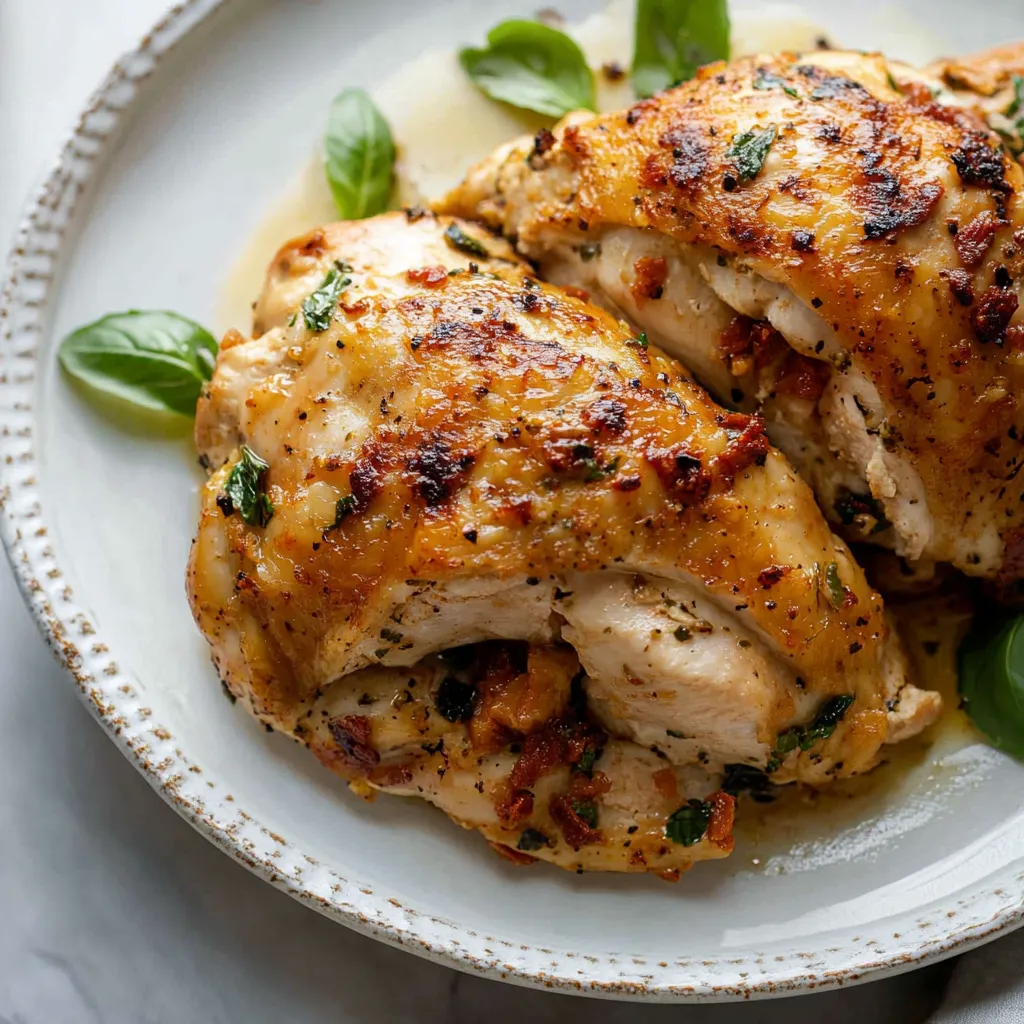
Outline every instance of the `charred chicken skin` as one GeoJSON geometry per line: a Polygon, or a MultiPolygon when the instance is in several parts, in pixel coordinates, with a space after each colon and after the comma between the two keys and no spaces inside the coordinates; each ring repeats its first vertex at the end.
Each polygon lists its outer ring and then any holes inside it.
{"type": "Polygon", "coordinates": [[[769,435],[810,483],[829,519],[851,537],[885,545],[909,559],[950,562],[969,573],[1011,584],[1024,572],[1024,515],[1021,432],[1024,428],[1024,321],[1018,308],[1024,280],[1024,172],[967,100],[958,106],[936,101],[924,75],[874,55],[832,52],[751,58],[702,68],[694,79],[616,114],[572,115],[552,132],[511,144],[471,172],[440,208],[500,228],[550,281],[583,288],[685,363],[718,398],[746,411],[761,410],[769,435]]]}
{"type": "Polygon", "coordinates": [[[320,758],[362,787],[423,796],[502,847],[569,867],[675,872],[697,859],[727,854],[732,804],[719,785],[730,764],[771,771],[773,780],[820,783],[871,768],[884,745],[917,732],[937,716],[940,698],[914,686],[880,600],[783,455],[769,445],[759,416],[724,411],[674,362],[607,312],[538,280],[506,243],[451,218],[395,213],[365,221],[330,225],[284,246],[271,265],[250,340],[229,332],[198,411],[195,436],[209,475],[187,576],[192,609],[225,684],[263,720],[310,745],[320,758]],[[435,654],[480,643],[469,675],[452,676],[435,654]],[[707,826],[689,843],[671,839],[694,814],[707,826]],[[618,834],[635,826],[646,837],[636,858],[618,834]]]}

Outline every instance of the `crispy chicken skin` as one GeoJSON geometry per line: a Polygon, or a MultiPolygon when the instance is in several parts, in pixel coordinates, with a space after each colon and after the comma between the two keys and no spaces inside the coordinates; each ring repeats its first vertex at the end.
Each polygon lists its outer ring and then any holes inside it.
{"type": "Polygon", "coordinates": [[[689,82],[613,115],[572,115],[554,131],[511,144],[480,166],[440,205],[445,212],[479,219],[504,232],[549,280],[588,289],[596,300],[622,314],[691,368],[716,396],[746,410],[761,408],[769,434],[811,484],[828,515],[855,536],[889,546],[907,558],[951,562],[968,572],[1010,583],[1021,575],[1024,544],[1020,433],[1024,428],[1024,322],[1017,309],[1024,272],[1024,172],[973,111],[938,104],[922,80],[876,55],[831,52],[753,58],[705,67],[689,82]],[[775,132],[761,166],[742,136],[775,132]]]}
{"type": "MultiPolygon", "coordinates": [[[[682,793],[713,790],[726,764],[769,765],[779,732],[812,724],[828,698],[847,694],[855,699],[830,737],[776,759],[775,780],[820,783],[870,768],[885,742],[919,731],[938,715],[939,697],[915,688],[881,604],[843,543],[830,532],[807,487],[766,440],[759,417],[722,411],[681,368],[607,313],[537,280],[505,243],[449,219],[395,213],[361,222],[330,225],[284,246],[272,264],[256,310],[257,338],[228,334],[196,416],[196,443],[210,472],[187,576],[192,608],[225,684],[269,724],[309,741],[308,720],[357,713],[369,719],[367,775],[386,759],[370,712],[350,707],[374,680],[394,689],[436,652],[486,641],[522,640],[538,648],[568,642],[577,652],[552,691],[567,693],[578,655],[588,727],[610,735],[605,805],[662,757],[682,793]],[[266,526],[247,525],[223,493],[244,443],[270,464],[262,484],[274,509],[266,526]],[[326,330],[310,330],[299,306],[337,265],[350,280],[326,330]]],[[[410,778],[385,787],[421,794],[500,843],[473,786],[481,765],[461,757],[439,781],[435,765],[417,764],[410,778]]],[[[526,742],[556,722],[580,725],[555,700],[539,718],[505,721],[501,740],[474,738],[479,688],[468,742],[488,755],[486,789],[493,790],[517,762],[507,743],[526,742]]],[[[660,872],[681,866],[677,852],[650,860],[660,872]]],[[[565,749],[555,787],[566,785],[565,749]]],[[[467,737],[461,724],[445,749],[467,737]]],[[[601,867],[630,869],[612,856],[601,867]]]]}

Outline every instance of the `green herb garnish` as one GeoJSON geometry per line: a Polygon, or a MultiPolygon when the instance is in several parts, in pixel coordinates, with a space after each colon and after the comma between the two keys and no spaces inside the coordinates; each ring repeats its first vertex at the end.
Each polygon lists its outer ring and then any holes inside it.
{"type": "Polygon", "coordinates": [[[224,491],[230,502],[231,510],[237,510],[247,525],[265,527],[273,516],[273,506],[263,488],[269,464],[247,446],[243,445],[240,452],[240,458],[228,475],[225,485],[224,491]]]}
{"type": "Polygon", "coordinates": [[[583,800],[574,800],[571,805],[574,812],[589,828],[596,829],[598,825],[598,810],[595,801],[588,799],[583,800]]]}
{"type": "Polygon", "coordinates": [[[617,470],[620,462],[620,457],[616,456],[610,461],[603,465],[594,458],[585,458],[581,463],[584,469],[584,482],[596,482],[614,474],[617,470]]]}
{"type": "Polygon", "coordinates": [[[338,210],[343,219],[361,219],[387,211],[391,199],[396,152],[389,126],[369,96],[362,89],[350,88],[340,93],[332,103],[324,142],[326,175],[338,210]]]}
{"type": "Polygon", "coordinates": [[[869,517],[875,519],[875,523],[869,532],[873,534],[883,531],[891,525],[886,518],[882,504],[869,494],[863,495],[853,493],[847,489],[841,488],[834,502],[833,509],[842,524],[846,526],[854,526],[861,517],[869,517]]]}
{"type": "Polygon", "coordinates": [[[761,131],[750,130],[735,136],[726,155],[735,164],[741,183],[755,179],[760,172],[776,136],[776,129],[773,124],[761,131]]]}
{"type": "Polygon", "coordinates": [[[791,97],[799,97],[799,91],[780,76],[769,71],[765,68],[760,67],[756,70],[752,85],[753,89],[768,90],[778,88],[791,97]]]}
{"type": "Polygon", "coordinates": [[[465,254],[485,259],[490,258],[490,253],[481,241],[469,234],[456,222],[452,222],[445,230],[444,237],[447,244],[452,248],[465,254]]]}
{"type": "Polygon", "coordinates": [[[737,797],[742,793],[748,793],[755,802],[764,803],[772,802],[775,798],[776,788],[771,781],[767,772],[759,767],[738,763],[725,764],[725,772],[721,788],[732,796],[737,797]]]}
{"type": "Polygon", "coordinates": [[[211,334],[195,322],[172,312],[131,310],[108,315],[71,333],[61,343],[58,358],[63,370],[95,391],[147,409],[193,417],[203,384],[212,376],[218,348],[217,342],[211,334]]]}
{"type": "Polygon", "coordinates": [[[824,580],[827,596],[832,607],[837,610],[843,607],[846,597],[846,591],[839,574],[838,565],[834,560],[825,565],[824,580]]]}
{"type": "Polygon", "coordinates": [[[637,336],[629,339],[624,343],[628,346],[637,347],[646,351],[649,347],[649,344],[646,332],[639,332],[637,336]]]}
{"type": "Polygon", "coordinates": [[[710,802],[692,799],[678,809],[668,818],[665,828],[665,836],[671,841],[687,847],[694,845],[702,840],[706,834],[711,820],[713,808],[710,802]]]}
{"type": "Polygon", "coordinates": [[[584,749],[579,759],[573,766],[572,771],[591,776],[599,752],[596,746],[588,744],[584,749]]]}
{"type": "Polygon", "coordinates": [[[460,63],[473,82],[490,97],[516,107],[555,117],[583,108],[592,110],[596,109],[593,74],[579,46],[565,33],[536,21],[513,19],[501,23],[488,33],[486,49],[466,48],[459,53],[460,63]]]}
{"type": "Polygon", "coordinates": [[[350,494],[337,499],[335,507],[335,517],[333,522],[323,531],[325,539],[327,534],[334,530],[338,529],[346,518],[355,513],[357,509],[357,501],[354,495],[350,494]]]}
{"type": "Polygon", "coordinates": [[[809,726],[795,725],[778,734],[773,752],[766,767],[766,772],[771,773],[778,769],[787,755],[798,748],[803,751],[809,751],[818,741],[827,739],[834,733],[835,729],[856,698],[852,695],[839,695],[826,700],[819,710],[813,722],[809,726]]]}
{"type": "Polygon", "coordinates": [[[631,73],[635,94],[643,98],[692,78],[698,67],[716,60],[729,59],[730,25],[726,0],[638,0],[635,21],[635,41],[631,73]]]}
{"type": "Polygon", "coordinates": [[[303,301],[302,310],[305,323],[308,329],[317,332],[324,331],[329,327],[341,293],[351,282],[351,278],[343,275],[344,263],[331,268],[318,288],[303,301]]]}
{"type": "MultiPolygon", "coordinates": [[[[1019,114],[1024,114],[1024,76],[1014,74],[1012,77],[1012,85],[1014,94],[1014,98],[1006,112],[1008,117],[1013,117],[1019,114]]],[[[1024,118],[1017,120],[1017,126],[1018,130],[1024,130],[1024,118]]]]}
{"type": "Polygon", "coordinates": [[[551,845],[549,838],[543,833],[536,829],[532,828],[527,828],[520,835],[517,845],[518,850],[526,852],[531,852],[551,845]]]}
{"type": "Polygon", "coordinates": [[[1007,617],[1006,612],[1001,610],[988,615],[977,615],[975,627],[961,645],[958,653],[959,671],[959,688],[967,712],[974,723],[999,748],[1018,758],[1024,758],[1024,615],[1007,617]]]}
{"type": "Polygon", "coordinates": [[[435,703],[438,711],[444,718],[453,723],[467,721],[472,717],[476,690],[473,685],[449,676],[443,679],[438,689],[435,699],[435,703]]]}

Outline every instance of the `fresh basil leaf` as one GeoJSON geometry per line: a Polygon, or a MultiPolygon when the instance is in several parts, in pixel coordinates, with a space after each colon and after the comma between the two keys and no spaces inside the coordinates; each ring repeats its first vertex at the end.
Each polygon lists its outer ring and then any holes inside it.
{"type": "Polygon", "coordinates": [[[691,799],[678,809],[668,818],[665,828],[665,835],[670,841],[689,847],[701,841],[707,832],[712,815],[713,808],[711,803],[695,799],[691,799]]]}
{"type": "Polygon", "coordinates": [[[209,332],[191,320],[172,312],[131,310],[106,316],[71,333],[61,343],[58,358],[63,370],[95,390],[148,409],[193,417],[203,384],[211,378],[218,349],[217,342],[209,332]]]}
{"type": "Polygon", "coordinates": [[[445,230],[444,237],[447,244],[452,248],[467,255],[474,256],[483,259],[489,258],[490,254],[486,247],[477,239],[464,230],[458,223],[453,221],[445,230]]]}
{"type": "Polygon", "coordinates": [[[350,88],[340,93],[331,105],[324,145],[326,174],[339,214],[346,220],[366,218],[387,211],[392,192],[396,153],[393,139],[387,122],[369,96],[362,89],[350,88]]]}
{"type": "Polygon", "coordinates": [[[319,332],[326,330],[330,324],[342,291],[351,282],[351,278],[342,275],[342,265],[337,265],[330,269],[321,284],[302,304],[302,311],[305,323],[309,330],[319,332]]]}
{"type": "Polygon", "coordinates": [[[460,63],[473,82],[492,99],[557,118],[578,108],[595,110],[595,95],[593,74],[579,46],[566,34],[539,22],[513,19],[501,23],[488,33],[486,49],[464,48],[459,55],[460,63]]]}
{"type": "Polygon", "coordinates": [[[776,129],[773,124],[762,131],[750,130],[735,136],[726,155],[736,166],[740,182],[750,181],[757,177],[776,137],[776,129]]]}
{"type": "Polygon", "coordinates": [[[726,0],[637,0],[632,78],[635,93],[640,97],[647,97],[693,77],[699,66],[729,57],[730,24],[726,0]]]}
{"type": "Polygon", "coordinates": [[[218,503],[227,514],[236,509],[246,524],[253,526],[266,527],[273,515],[273,506],[263,488],[266,474],[270,465],[248,446],[242,445],[239,460],[232,469],[226,481],[224,491],[230,502],[230,508],[219,502],[218,503]]]}
{"type": "Polygon", "coordinates": [[[1024,614],[1009,618],[995,615],[978,617],[978,625],[961,644],[958,654],[959,666],[959,687],[966,711],[974,723],[998,747],[1018,758],[1024,758],[1024,614]]]}

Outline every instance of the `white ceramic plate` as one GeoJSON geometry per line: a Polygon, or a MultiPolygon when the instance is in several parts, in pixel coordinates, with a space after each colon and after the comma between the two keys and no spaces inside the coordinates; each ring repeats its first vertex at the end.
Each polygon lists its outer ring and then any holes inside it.
{"type": "MultiPolygon", "coordinates": [[[[81,399],[56,372],[55,343],[70,327],[127,306],[170,307],[215,324],[224,280],[262,218],[309,159],[331,97],[344,83],[376,84],[424,49],[477,38],[502,15],[531,12],[532,0],[355,3],[288,0],[188,0],[118,65],[92,100],[28,215],[10,262],[0,312],[0,530],[30,606],[99,721],[163,796],[213,841],[274,884],[352,928],[459,967],[526,984],[658,999],[734,998],[825,987],[889,973],[957,951],[1019,923],[1024,895],[1024,768],[981,746],[925,754],[851,805],[742,846],[731,860],[702,866],[675,887],[647,878],[578,877],[547,868],[514,869],[431,809],[388,798],[365,805],[302,750],[263,729],[224,700],[183,596],[183,570],[194,523],[199,475],[187,435],[131,432],[81,399]]],[[[838,41],[916,56],[924,24],[925,49],[965,50],[1024,36],[1020,1],[905,0],[900,18],[881,0],[807,4],[838,41]]],[[[559,4],[573,18],[593,9],[585,0],[559,4]]]]}

